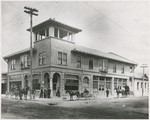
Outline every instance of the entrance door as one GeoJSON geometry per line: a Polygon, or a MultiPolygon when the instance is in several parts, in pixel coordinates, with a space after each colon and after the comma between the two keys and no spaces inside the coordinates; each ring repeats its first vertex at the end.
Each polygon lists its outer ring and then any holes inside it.
{"type": "Polygon", "coordinates": [[[50,98],[50,93],[51,95],[50,90],[50,82],[49,75],[50,74],[46,73],[44,75],[44,98],[50,98]]]}
{"type": "Polygon", "coordinates": [[[110,90],[109,94],[113,93],[112,92],[112,90],[111,83],[112,85],[111,79],[113,78],[107,77],[106,78],[106,89],[109,89],[110,90]]]}
{"type": "Polygon", "coordinates": [[[102,96],[106,95],[105,94],[105,78],[104,77],[100,77],[99,80],[99,94],[102,96]]]}
{"type": "Polygon", "coordinates": [[[56,96],[56,93],[60,87],[60,75],[57,73],[56,72],[53,76],[53,96],[56,96]]]}
{"type": "Polygon", "coordinates": [[[28,75],[25,75],[24,80],[24,88],[26,88],[26,86],[29,86],[28,79],[28,75]]]}

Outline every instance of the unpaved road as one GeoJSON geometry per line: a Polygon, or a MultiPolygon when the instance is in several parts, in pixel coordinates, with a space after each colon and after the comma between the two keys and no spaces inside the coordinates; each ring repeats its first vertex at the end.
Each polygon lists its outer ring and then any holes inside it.
{"type": "Polygon", "coordinates": [[[25,101],[25,100],[20,101],[20,100],[9,99],[4,97],[2,97],[2,103],[1,108],[2,106],[1,118],[4,119],[148,119],[148,97],[127,98],[112,99],[108,98],[93,100],[83,100],[75,101],[61,100],[57,101],[53,100],[41,101],[43,100],[37,100],[33,101],[29,100],[25,101]]]}

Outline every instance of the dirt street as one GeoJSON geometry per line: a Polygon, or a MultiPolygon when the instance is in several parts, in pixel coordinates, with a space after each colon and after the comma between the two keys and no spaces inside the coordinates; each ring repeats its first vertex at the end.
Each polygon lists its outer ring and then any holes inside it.
{"type": "Polygon", "coordinates": [[[62,100],[30,100],[24,101],[26,100],[19,101],[21,100],[10,99],[3,97],[2,98],[2,109],[1,118],[4,119],[148,119],[148,97],[141,97],[121,98],[104,98],[93,100],[78,100],[74,101],[62,100]]]}

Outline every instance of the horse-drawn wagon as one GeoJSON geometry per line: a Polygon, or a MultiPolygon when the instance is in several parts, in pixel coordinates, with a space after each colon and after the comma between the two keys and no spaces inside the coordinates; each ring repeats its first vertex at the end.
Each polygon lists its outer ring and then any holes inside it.
{"type": "Polygon", "coordinates": [[[78,100],[91,99],[93,99],[97,97],[93,94],[88,93],[90,92],[85,92],[85,91],[82,93],[81,93],[77,90],[66,90],[66,93],[69,93],[70,97],[70,100],[73,100],[73,96],[75,96],[79,99],[78,100]]]}

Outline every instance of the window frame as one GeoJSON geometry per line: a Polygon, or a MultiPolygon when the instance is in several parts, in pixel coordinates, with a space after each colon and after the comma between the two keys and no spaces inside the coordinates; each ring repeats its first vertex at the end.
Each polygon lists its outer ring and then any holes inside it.
{"type": "Polygon", "coordinates": [[[137,82],[137,90],[139,90],[139,82],[137,82]]]}
{"type": "Polygon", "coordinates": [[[133,73],[133,68],[134,67],[130,66],[130,73],[133,73]]]}
{"type": "Polygon", "coordinates": [[[58,59],[57,64],[60,65],[67,66],[67,53],[61,52],[58,51],[58,57],[57,61],[58,59]]]}
{"type": "Polygon", "coordinates": [[[81,55],[77,55],[76,60],[76,66],[77,68],[81,68],[81,59],[81,55]],[[78,59],[79,57],[80,59],[78,59]],[[78,63],[79,63],[79,64],[78,65],[78,63]]]}
{"type": "Polygon", "coordinates": [[[89,69],[92,70],[93,70],[93,65],[94,67],[93,60],[94,59],[90,59],[89,62],[89,69]]]}
{"type": "Polygon", "coordinates": [[[100,70],[104,71],[108,71],[108,60],[102,60],[102,69],[100,70]]]}
{"type": "Polygon", "coordinates": [[[67,53],[62,53],[62,65],[63,65],[67,66],[67,53]]]}
{"type": "Polygon", "coordinates": [[[125,66],[123,65],[121,69],[121,73],[124,74],[125,72],[125,66]]]}
{"type": "Polygon", "coordinates": [[[14,59],[12,60],[11,61],[11,70],[15,70],[15,68],[16,60],[14,59]]]}
{"type": "Polygon", "coordinates": [[[113,63],[113,73],[116,73],[117,71],[117,64],[115,63],[113,63]]]}
{"type": "Polygon", "coordinates": [[[46,52],[43,52],[39,53],[38,62],[39,60],[39,65],[45,65],[46,63],[46,52]]]}

